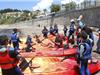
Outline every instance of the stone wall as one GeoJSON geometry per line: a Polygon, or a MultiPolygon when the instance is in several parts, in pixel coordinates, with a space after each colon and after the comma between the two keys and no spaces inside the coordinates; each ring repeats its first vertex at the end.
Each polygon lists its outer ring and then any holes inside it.
{"type": "MultiPolygon", "coordinates": [[[[78,15],[83,14],[84,18],[84,21],[86,25],[95,27],[99,27],[100,29],[100,7],[93,7],[95,8],[91,8],[80,10],[75,10],[67,12],[68,11],[61,12],[56,14],[55,16],[53,22],[53,24],[58,23],[56,24],[62,25],[66,24],[69,25],[70,21],[70,19],[74,18],[75,20],[80,16],[78,15]]],[[[45,26],[52,24],[51,23],[51,19],[53,19],[52,17],[48,17],[50,18],[43,18],[38,20],[34,20],[31,22],[35,25],[39,25],[40,24],[42,26],[46,25],[45,26]]]]}

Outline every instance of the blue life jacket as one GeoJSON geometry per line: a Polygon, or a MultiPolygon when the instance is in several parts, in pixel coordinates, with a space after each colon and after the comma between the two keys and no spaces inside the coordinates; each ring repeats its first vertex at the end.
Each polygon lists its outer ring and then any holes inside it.
{"type": "Polygon", "coordinates": [[[12,43],[13,42],[17,42],[18,40],[17,33],[12,33],[11,38],[12,43]]]}
{"type": "Polygon", "coordinates": [[[51,26],[50,28],[50,33],[53,33],[54,31],[54,30],[51,26]]]}
{"type": "Polygon", "coordinates": [[[94,37],[92,31],[89,35],[89,38],[93,40],[94,42],[94,37]]]}
{"type": "Polygon", "coordinates": [[[78,58],[81,60],[90,59],[91,57],[91,46],[90,48],[89,44],[85,43],[80,43],[78,47],[78,58]]]}
{"type": "Polygon", "coordinates": [[[74,24],[71,24],[70,27],[70,31],[73,32],[74,32],[75,28],[74,30],[74,24]]]}
{"type": "Polygon", "coordinates": [[[91,39],[87,39],[86,42],[90,45],[91,49],[92,49],[94,41],[91,39]]]}
{"type": "Polygon", "coordinates": [[[43,29],[42,32],[44,34],[48,34],[48,30],[47,29],[43,29]]]}

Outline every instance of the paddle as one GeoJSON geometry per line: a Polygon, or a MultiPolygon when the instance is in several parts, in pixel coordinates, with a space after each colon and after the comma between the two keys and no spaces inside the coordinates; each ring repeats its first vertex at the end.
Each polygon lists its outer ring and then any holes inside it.
{"type": "Polygon", "coordinates": [[[24,72],[29,66],[29,65],[35,57],[36,56],[32,57],[32,58],[28,63],[25,58],[22,57],[22,61],[19,66],[22,72],[24,72]]]}

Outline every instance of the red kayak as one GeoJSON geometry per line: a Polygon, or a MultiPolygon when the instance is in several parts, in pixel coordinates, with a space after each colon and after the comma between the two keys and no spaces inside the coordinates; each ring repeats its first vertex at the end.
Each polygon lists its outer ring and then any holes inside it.
{"type": "MultiPolygon", "coordinates": [[[[22,53],[21,54],[22,56],[28,58],[36,57],[37,58],[33,60],[33,64],[35,62],[37,62],[37,64],[41,64],[40,67],[41,68],[38,68],[34,70],[33,69],[33,75],[79,75],[79,66],[76,61],[75,58],[76,57],[69,58],[65,60],[62,62],[61,62],[60,58],[65,56],[69,56],[74,55],[76,54],[77,50],[76,48],[72,48],[64,50],[61,48],[58,49],[50,50],[39,51],[33,52],[26,53],[28,52],[22,53]],[[35,71],[36,70],[40,70],[39,72],[35,71]],[[36,59],[40,58],[39,59],[39,60],[36,59]],[[42,64],[43,62],[45,64],[42,64]]],[[[88,68],[89,68],[91,74],[94,74],[98,72],[99,70],[100,72],[100,62],[98,61],[97,63],[93,63],[89,64],[88,68]]]]}
{"type": "Polygon", "coordinates": [[[20,53],[23,57],[30,58],[34,56],[41,57],[59,57],[68,56],[75,55],[77,51],[77,49],[76,48],[72,48],[64,50],[62,49],[64,48],[58,48],[60,49],[49,50],[39,51],[41,50],[34,52],[28,52],[20,53]]]}
{"type": "MultiPolygon", "coordinates": [[[[70,59],[66,59],[64,62],[59,62],[54,64],[50,64],[48,67],[48,68],[44,69],[46,70],[42,72],[35,72],[34,70],[33,75],[79,75],[79,67],[75,60],[70,59]]],[[[100,72],[100,62],[96,62],[98,63],[93,63],[89,64],[89,69],[91,74],[94,74],[98,72],[99,70],[100,72]]]]}

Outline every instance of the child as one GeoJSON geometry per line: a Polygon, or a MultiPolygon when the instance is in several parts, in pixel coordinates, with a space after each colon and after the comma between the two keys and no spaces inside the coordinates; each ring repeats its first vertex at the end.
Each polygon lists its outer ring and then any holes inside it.
{"type": "Polygon", "coordinates": [[[28,35],[26,42],[27,47],[25,48],[26,52],[28,52],[32,51],[32,42],[33,44],[32,39],[30,35],[28,35]]]}
{"type": "Polygon", "coordinates": [[[59,34],[57,36],[56,34],[55,42],[55,46],[58,48],[62,48],[63,46],[63,41],[59,34]]]}
{"type": "Polygon", "coordinates": [[[97,50],[96,48],[97,53],[100,53],[100,28],[99,30],[99,37],[97,43],[97,50]]]}
{"type": "Polygon", "coordinates": [[[65,24],[63,29],[64,33],[64,37],[65,35],[66,37],[67,31],[68,30],[65,24]]]}
{"type": "Polygon", "coordinates": [[[11,34],[10,45],[12,43],[15,50],[19,50],[19,43],[21,43],[21,42],[18,35],[18,31],[15,27],[15,29],[13,29],[13,33],[11,34]]]}
{"type": "Polygon", "coordinates": [[[55,35],[58,34],[58,27],[56,23],[54,26],[54,33],[55,35]]]}
{"type": "Polygon", "coordinates": [[[75,22],[73,18],[71,21],[69,32],[68,39],[69,41],[70,37],[71,35],[73,40],[74,38],[75,26],[75,22]]]}
{"type": "Polygon", "coordinates": [[[6,35],[2,35],[1,37],[0,35],[0,64],[2,72],[2,75],[23,75],[17,65],[19,61],[18,57],[18,53],[17,53],[15,49],[14,51],[14,48],[6,46],[8,45],[8,37],[6,35]]]}
{"type": "Polygon", "coordinates": [[[90,75],[90,73],[88,69],[88,61],[91,57],[91,48],[89,44],[87,42],[87,33],[84,31],[82,31],[80,35],[80,38],[81,42],[79,43],[77,56],[78,62],[80,65],[80,75],[90,75]]]}
{"type": "Polygon", "coordinates": [[[44,39],[45,38],[47,38],[48,34],[48,30],[44,25],[44,29],[42,31],[44,39]]]}
{"type": "Polygon", "coordinates": [[[51,35],[55,35],[54,32],[54,30],[52,26],[50,26],[50,30],[49,30],[51,35]]]}

